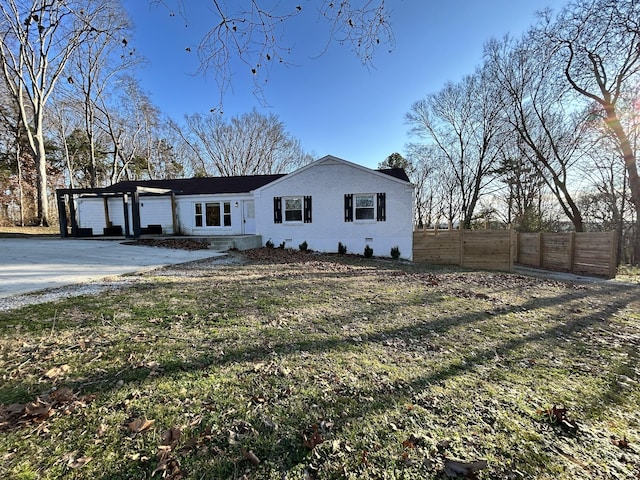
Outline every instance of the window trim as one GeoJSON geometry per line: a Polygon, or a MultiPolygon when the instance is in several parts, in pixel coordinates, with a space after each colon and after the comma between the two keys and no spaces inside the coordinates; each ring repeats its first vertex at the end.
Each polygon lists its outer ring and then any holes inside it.
{"type": "Polygon", "coordinates": [[[344,222],[370,223],[386,221],[386,192],[378,193],[363,193],[348,193],[344,194],[344,222]],[[370,197],[373,201],[373,205],[370,207],[357,207],[357,197],[370,197]],[[358,208],[365,208],[373,210],[373,218],[357,218],[357,214],[358,208]]]}
{"type": "Polygon", "coordinates": [[[376,195],[372,193],[361,193],[357,194],[354,194],[353,207],[353,221],[356,222],[366,223],[367,222],[374,222],[377,220],[376,203],[376,195]],[[371,206],[363,207],[358,207],[358,198],[365,198],[363,197],[371,198],[371,206]],[[358,210],[364,210],[371,211],[371,218],[358,218],[358,210]]]}
{"type": "Polygon", "coordinates": [[[224,229],[232,229],[232,216],[231,201],[222,200],[214,201],[201,200],[201,201],[193,201],[194,228],[201,229],[211,228],[224,229]],[[217,204],[218,207],[220,224],[218,225],[211,225],[207,224],[207,206],[217,204]]]}
{"type": "Polygon", "coordinates": [[[298,195],[294,196],[282,196],[282,222],[288,224],[300,224],[304,222],[304,196],[298,195]],[[292,200],[298,200],[300,203],[300,208],[287,210],[287,203],[292,200]],[[287,220],[287,212],[297,212],[298,210],[300,213],[300,218],[295,220],[287,220]]]}

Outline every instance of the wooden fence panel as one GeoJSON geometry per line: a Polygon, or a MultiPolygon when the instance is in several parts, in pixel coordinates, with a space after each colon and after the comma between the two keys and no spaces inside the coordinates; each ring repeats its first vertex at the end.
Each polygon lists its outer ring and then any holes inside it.
{"type": "Polygon", "coordinates": [[[517,241],[516,262],[528,265],[539,267],[541,266],[541,241],[542,237],[540,233],[519,233],[517,236],[517,241]]]}
{"type": "Polygon", "coordinates": [[[575,233],[519,233],[517,241],[517,263],[530,266],[581,274],[603,276],[610,278],[616,277],[616,243],[615,232],[585,232],[575,233]]]}
{"type": "Polygon", "coordinates": [[[460,232],[456,230],[435,231],[414,231],[414,242],[413,257],[414,261],[424,261],[429,263],[453,265],[459,265],[460,259],[460,232]]]}
{"type": "Polygon", "coordinates": [[[553,270],[564,271],[580,274],[603,276],[613,278],[616,273],[616,241],[615,232],[547,233],[520,233],[516,235],[509,230],[416,230],[414,234],[414,261],[422,261],[438,264],[458,265],[473,268],[511,271],[514,263],[553,270]]]}
{"type": "Polygon", "coordinates": [[[473,268],[495,270],[512,271],[511,244],[511,230],[471,230],[463,232],[463,257],[462,266],[473,268]]]}
{"type": "Polygon", "coordinates": [[[514,256],[512,252],[513,243],[511,230],[449,230],[439,231],[427,230],[414,232],[414,246],[413,257],[414,261],[423,261],[436,264],[458,265],[473,268],[512,271],[514,256]]]}
{"type": "Polygon", "coordinates": [[[615,277],[616,271],[616,243],[615,232],[599,232],[575,233],[575,253],[573,269],[574,273],[580,273],[604,276],[611,278],[615,277]]]}
{"type": "Polygon", "coordinates": [[[571,266],[571,262],[569,244],[570,243],[569,234],[563,233],[542,233],[542,268],[553,270],[565,270],[569,271],[571,266]]]}

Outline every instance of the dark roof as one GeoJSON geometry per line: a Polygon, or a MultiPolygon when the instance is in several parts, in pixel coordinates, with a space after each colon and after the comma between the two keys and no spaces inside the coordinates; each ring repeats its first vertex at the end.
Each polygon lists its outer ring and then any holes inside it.
{"type": "Polygon", "coordinates": [[[275,174],[271,175],[258,175],[242,176],[220,177],[200,177],[183,179],[127,181],[120,182],[105,188],[104,191],[109,192],[124,192],[131,191],[137,187],[145,187],[171,190],[180,195],[234,193],[245,193],[268,184],[285,175],[286,174],[275,174]]]}
{"type": "MultiPolygon", "coordinates": [[[[246,193],[266,185],[286,175],[287,174],[273,174],[269,175],[257,175],[222,177],[199,177],[184,179],[147,180],[133,181],[123,181],[104,188],[102,192],[131,192],[137,187],[143,187],[170,190],[179,195],[212,194],[246,193]]],[[[403,168],[378,169],[379,172],[401,180],[410,182],[403,168]]]]}
{"type": "Polygon", "coordinates": [[[408,182],[410,182],[410,180],[407,175],[404,169],[402,168],[391,168],[387,169],[378,169],[377,171],[401,180],[408,182]]]}

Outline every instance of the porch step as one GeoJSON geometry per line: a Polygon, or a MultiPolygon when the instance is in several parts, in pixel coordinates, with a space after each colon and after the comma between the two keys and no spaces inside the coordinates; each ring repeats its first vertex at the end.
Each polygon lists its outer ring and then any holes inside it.
{"type": "Polygon", "coordinates": [[[209,245],[210,249],[218,251],[225,251],[230,249],[245,250],[254,248],[258,248],[262,246],[262,239],[260,235],[241,235],[237,236],[222,236],[202,237],[209,245]]]}

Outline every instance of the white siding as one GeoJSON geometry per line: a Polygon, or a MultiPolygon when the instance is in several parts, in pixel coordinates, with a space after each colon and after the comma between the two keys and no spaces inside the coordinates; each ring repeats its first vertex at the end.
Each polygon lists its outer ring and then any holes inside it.
{"type": "Polygon", "coordinates": [[[362,254],[367,243],[373,250],[375,256],[390,256],[391,247],[398,246],[402,258],[412,259],[413,203],[413,186],[383,174],[336,159],[329,158],[315,163],[256,191],[255,200],[257,232],[261,234],[264,243],[270,239],[276,246],[285,241],[287,247],[296,249],[305,240],[311,250],[326,252],[337,252],[339,241],[347,246],[348,253],[362,254]],[[386,221],[360,221],[344,222],[344,194],[368,194],[386,193],[386,221]],[[274,210],[273,197],[312,196],[312,223],[274,223],[274,210]]]}
{"type": "Polygon", "coordinates": [[[78,198],[76,205],[79,228],[92,228],[94,235],[103,235],[103,230],[106,226],[103,198],[92,197],[94,198],[78,198]]]}
{"type": "Polygon", "coordinates": [[[162,233],[168,235],[173,234],[173,224],[171,204],[171,196],[139,196],[140,210],[140,222],[141,228],[145,228],[150,225],[162,225],[162,233]]]}
{"type": "Polygon", "coordinates": [[[108,198],[108,206],[110,221],[112,222],[112,226],[121,226],[123,233],[125,229],[124,210],[123,201],[122,197],[108,198]]]}
{"type": "Polygon", "coordinates": [[[241,235],[243,232],[243,219],[242,204],[243,200],[250,200],[252,197],[246,193],[241,195],[199,195],[177,196],[176,199],[179,230],[182,235],[241,235]],[[230,202],[231,210],[231,227],[196,227],[195,222],[195,209],[194,204],[200,202],[200,203],[215,202],[230,202]]]}

